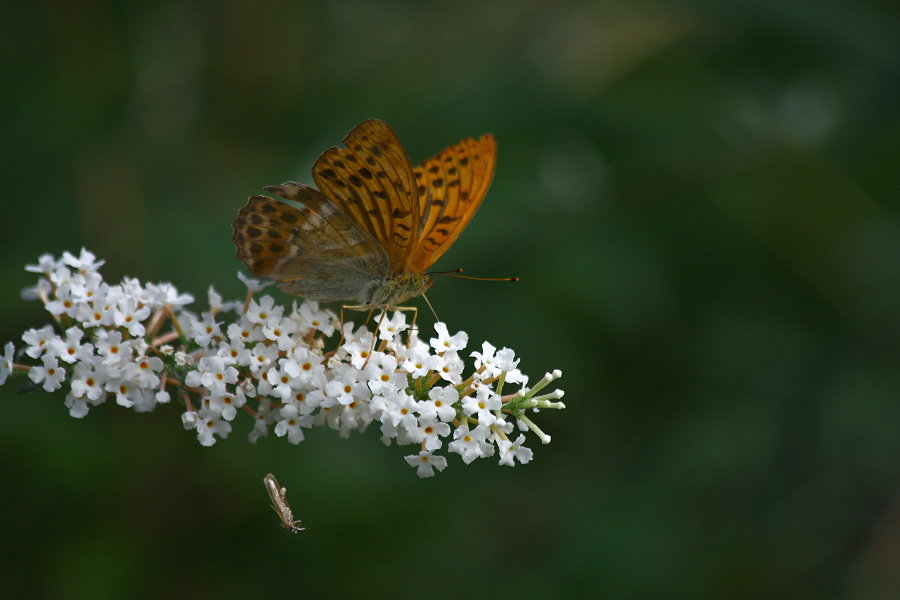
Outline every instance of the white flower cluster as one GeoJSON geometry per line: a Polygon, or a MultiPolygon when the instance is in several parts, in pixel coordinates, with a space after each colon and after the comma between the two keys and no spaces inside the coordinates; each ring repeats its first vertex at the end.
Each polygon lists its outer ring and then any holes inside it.
{"type": "Polygon", "coordinates": [[[401,311],[375,317],[375,332],[348,322],[341,327],[335,314],[308,301],[287,311],[270,297],[252,298],[264,285],[239,275],[249,288],[246,302],[225,302],[211,287],[208,292],[210,309],[198,316],[185,308],[194,298],[180,293],[170,284],[143,284],[129,277],[117,285],[107,285],[97,270],[104,263],[83,248],[79,257],[66,252],[59,260],[46,254],[25,269],[43,274],[36,286],[23,291],[23,297],[40,299],[56,323],[23,333],[24,353],[38,364],[15,365],[13,343],[7,343],[0,359],[0,385],[12,373],[27,372],[27,387],[66,391],[65,403],[72,417],[83,418],[92,407],[113,398],[120,405],[145,413],[175,397],[184,401],[183,425],[206,447],[227,436],[239,410],[254,417],[250,442],[273,431],[296,445],[304,439],[304,429],[327,425],[345,437],[378,421],[384,443],[419,444],[420,451],[404,458],[424,478],[446,468],[446,458],[435,452],[443,448],[460,455],[465,463],[499,453],[499,464],[529,463],[533,455],[521,433],[512,440],[513,430],[533,431],[544,444],[551,440],[525,414],[543,408],[564,408],[561,390],[537,394],[562,373],[550,372],[530,389],[512,350],[483,343],[480,351],[471,352],[475,370],[466,376],[463,354],[469,340],[464,331],[451,335],[444,323],[435,323],[436,336],[423,341],[401,311]],[[339,336],[335,348],[326,351],[326,341],[339,336]],[[516,384],[519,389],[504,394],[504,387],[516,384]]]}

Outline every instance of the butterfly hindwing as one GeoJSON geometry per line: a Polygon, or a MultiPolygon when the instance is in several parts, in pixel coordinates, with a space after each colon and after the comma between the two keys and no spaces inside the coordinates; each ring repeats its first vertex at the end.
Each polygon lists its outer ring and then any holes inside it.
{"type": "Polygon", "coordinates": [[[417,244],[407,268],[414,272],[422,272],[438,259],[455,241],[468,224],[485,196],[492,180],[496,161],[496,143],[492,134],[486,134],[477,139],[468,138],[448,148],[414,168],[420,217],[420,232],[417,244]]]}
{"type": "Polygon", "coordinates": [[[387,124],[377,119],[370,119],[356,126],[344,140],[345,148],[333,147],[323,153],[313,166],[313,177],[320,190],[340,208],[354,219],[361,229],[369,233],[386,250],[390,263],[390,273],[395,274],[405,271],[418,240],[419,208],[412,166],[396,136],[387,124]]]}
{"type": "Polygon", "coordinates": [[[303,205],[299,208],[267,196],[253,196],[241,210],[234,224],[233,240],[239,257],[250,269],[254,276],[277,280],[284,291],[311,299],[323,301],[351,299],[364,302],[372,284],[386,277],[388,269],[388,260],[383,248],[348,215],[316,189],[290,181],[280,186],[271,186],[266,190],[303,205]]]}

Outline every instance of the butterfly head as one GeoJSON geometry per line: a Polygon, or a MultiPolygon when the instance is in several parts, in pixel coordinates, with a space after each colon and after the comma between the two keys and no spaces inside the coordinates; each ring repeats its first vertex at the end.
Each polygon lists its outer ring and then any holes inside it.
{"type": "Polygon", "coordinates": [[[380,308],[386,306],[396,306],[411,298],[424,294],[433,283],[432,278],[424,273],[402,272],[372,287],[368,300],[364,306],[368,308],[380,308]]]}

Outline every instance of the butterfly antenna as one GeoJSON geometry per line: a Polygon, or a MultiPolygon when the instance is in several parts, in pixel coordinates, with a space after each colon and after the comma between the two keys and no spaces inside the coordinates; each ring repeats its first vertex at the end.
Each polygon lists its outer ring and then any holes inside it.
{"type": "Polygon", "coordinates": [[[427,275],[445,275],[451,277],[473,280],[482,281],[505,282],[516,282],[520,281],[520,277],[494,278],[474,277],[470,276],[458,275],[464,271],[461,267],[450,271],[436,272],[427,273],[427,275]]]}
{"type": "Polygon", "coordinates": [[[423,292],[422,296],[429,308],[433,314],[436,320],[436,321],[440,322],[440,319],[437,314],[435,310],[425,294],[423,292]]]}

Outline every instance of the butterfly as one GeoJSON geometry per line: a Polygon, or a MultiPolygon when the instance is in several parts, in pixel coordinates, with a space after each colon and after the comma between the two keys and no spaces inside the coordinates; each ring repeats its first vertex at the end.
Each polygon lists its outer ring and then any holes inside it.
{"type": "Polygon", "coordinates": [[[281,290],[315,301],[347,301],[357,303],[351,308],[368,309],[397,305],[410,298],[424,294],[433,282],[425,270],[449,249],[468,224],[484,198],[491,183],[496,161],[496,141],[491,134],[465,139],[413,167],[393,130],[382,120],[369,119],[354,127],[343,140],[344,147],[331,147],[315,161],[311,173],[318,189],[292,181],[264,188],[284,200],[261,195],[252,196],[233,222],[233,238],[238,258],[246,264],[254,276],[277,281],[281,290]]]}

